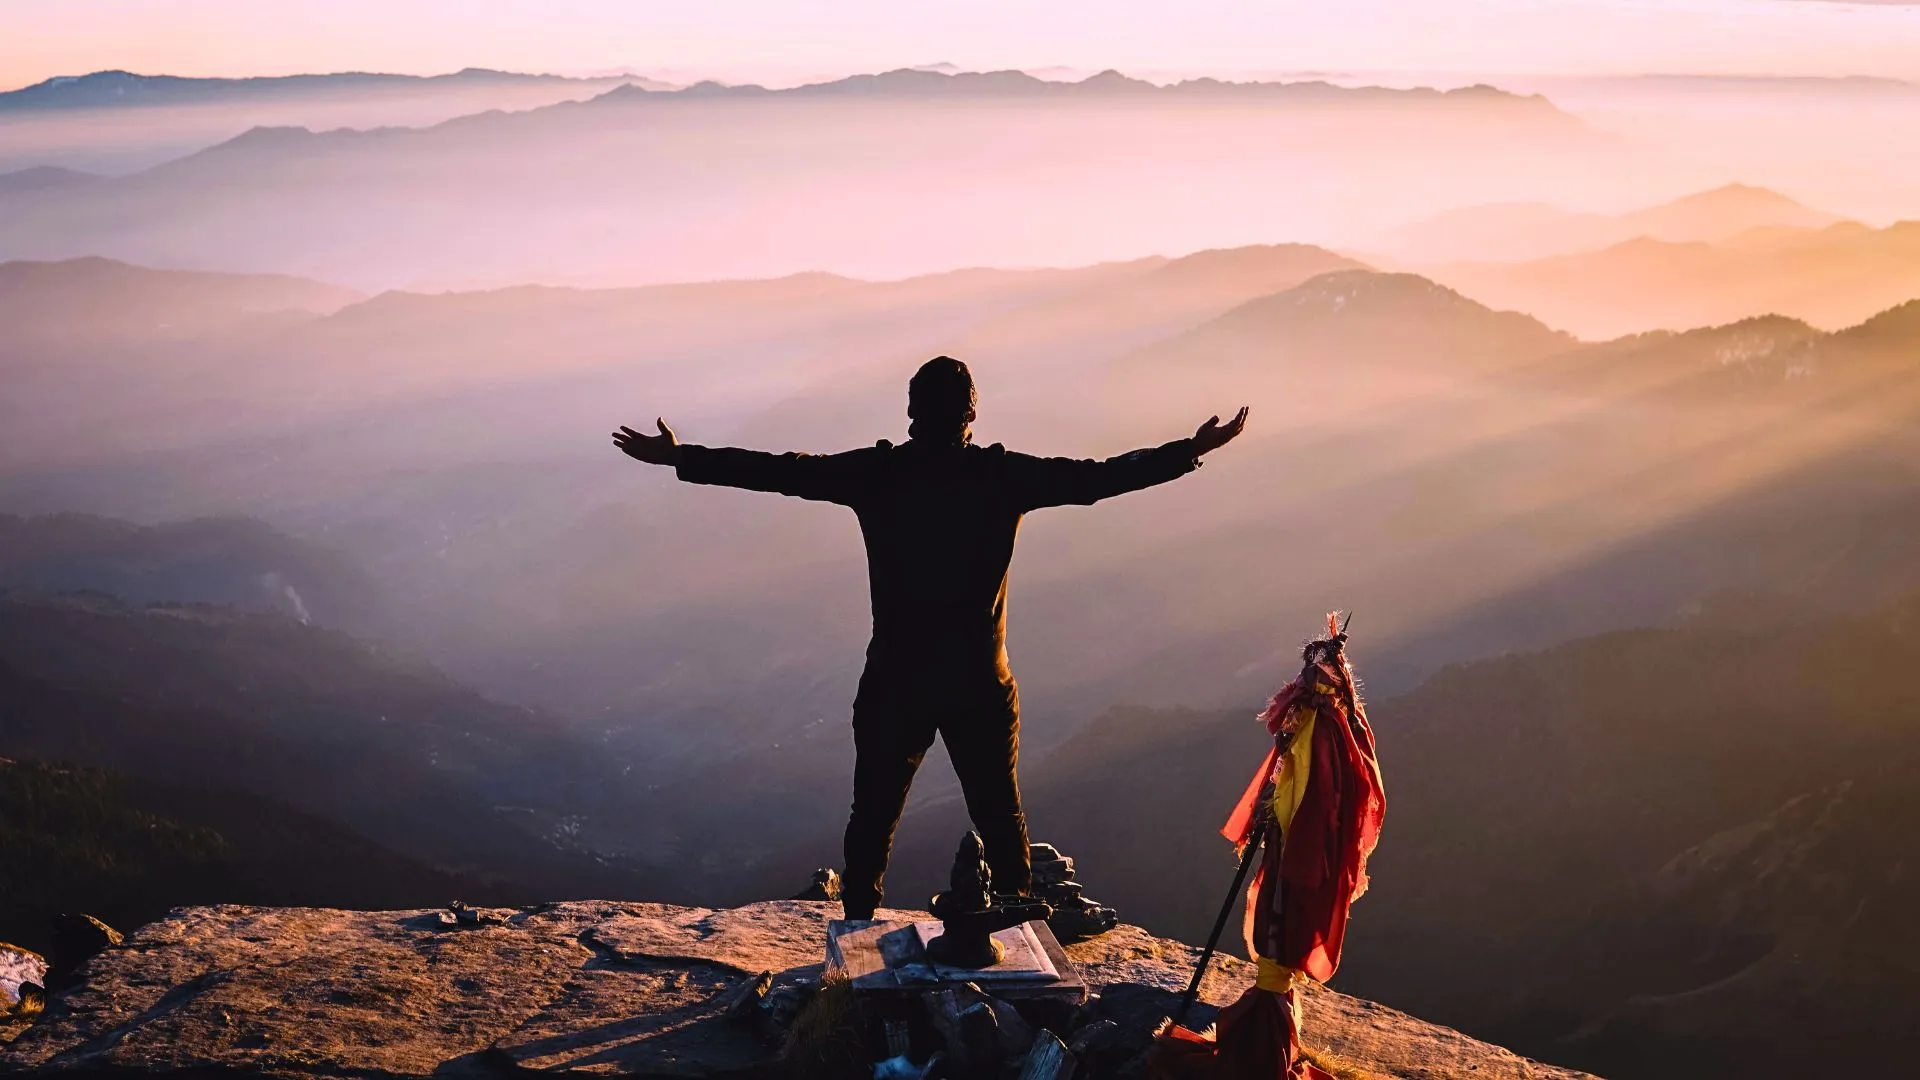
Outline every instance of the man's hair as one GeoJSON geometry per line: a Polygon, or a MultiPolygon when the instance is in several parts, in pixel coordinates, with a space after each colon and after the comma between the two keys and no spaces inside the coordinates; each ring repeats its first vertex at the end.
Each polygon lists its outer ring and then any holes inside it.
{"type": "Polygon", "coordinates": [[[922,365],[910,380],[908,413],[913,422],[911,434],[915,437],[941,438],[963,433],[974,417],[977,401],[975,386],[970,371],[964,363],[949,356],[938,356],[922,365]]]}

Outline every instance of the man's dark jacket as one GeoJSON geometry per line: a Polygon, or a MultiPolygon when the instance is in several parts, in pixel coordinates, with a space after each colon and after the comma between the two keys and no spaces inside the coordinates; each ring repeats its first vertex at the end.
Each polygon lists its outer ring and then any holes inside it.
{"type": "Polygon", "coordinates": [[[1017,748],[1017,696],[1005,649],[1007,576],[1017,530],[1024,513],[1041,507],[1092,502],[1179,478],[1198,465],[1189,439],[1101,461],[1038,457],[962,442],[930,443],[917,439],[830,455],[776,454],[738,449],[682,445],[677,474],[684,481],[779,493],[849,506],[860,521],[868,559],[873,631],[854,709],[857,751],[854,812],[847,839],[849,912],[863,889],[877,894],[905,790],[936,729],[944,736],[1001,889],[1026,887],[1027,852],[1013,769],[1017,748]]]}

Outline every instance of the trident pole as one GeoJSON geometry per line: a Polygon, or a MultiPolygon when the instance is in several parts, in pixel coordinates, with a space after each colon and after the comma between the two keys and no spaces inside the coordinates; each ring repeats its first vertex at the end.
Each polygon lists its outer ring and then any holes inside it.
{"type": "Polygon", "coordinates": [[[1173,1025],[1182,1025],[1196,1000],[1205,974],[1238,899],[1243,895],[1247,877],[1262,845],[1262,830],[1263,810],[1257,812],[1231,888],[1221,908],[1192,978],[1172,1018],[1173,1025]]]}

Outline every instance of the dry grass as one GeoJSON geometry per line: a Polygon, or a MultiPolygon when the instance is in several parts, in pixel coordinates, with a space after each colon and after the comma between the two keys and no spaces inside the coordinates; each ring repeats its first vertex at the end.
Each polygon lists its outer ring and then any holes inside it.
{"type": "Polygon", "coordinates": [[[866,1017],[847,977],[842,974],[828,976],[795,1020],[781,1055],[781,1075],[796,1080],[868,1080],[873,1072],[866,1040],[866,1017]]]}
{"type": "Polygon", "coordinates": [[[21,999],[4,1009],[0,1009],[0,1020],[8,1021],[35,1020],[44,1012],[46,1001],[44,993],[37,986],[30,989],[24,988],[21,999]]]}
{"type": "Polygon", "coordinates": [[[1391,1080],[1386,1075],[1368,1070],[1352,1063],[1328,1051],[1303,1048],[1304,1054],[1307,1060],[1329,1074],[1337,1080],[1391,1080]]]}

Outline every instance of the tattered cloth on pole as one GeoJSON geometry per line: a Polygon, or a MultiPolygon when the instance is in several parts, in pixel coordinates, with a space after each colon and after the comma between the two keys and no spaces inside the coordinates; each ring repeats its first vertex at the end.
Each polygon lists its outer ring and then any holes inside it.
{"type": "Polygon", "coordinates": [[[1248,946],[1254,956],[1324,984],[1337,970],[1351,903],[1367,890],[1366,862],[1377,844],[1384,814],[1384,790],[1371,729],[1344,654],[1345,637],[1329,619],[1329,637],[1308,645],[1301,676],[1277,693],[1261,717],[1276,740],[1265,772],[1272,777],[1269,813],[1257,816],[1251,803],[1268,785],[1258,780],[1232,814],[1222,834],[1239,845],[1262,839],[1266,848],[1260,871],[1248,894],[1248,946]],[[1254,837],[1256,821],[1265,836],[1254,837]]]}
{"type": "Polygon", "coordinates": [[[1331,615],[1326,636],[1305,646],[1301,674],[1274,696],[1261,716],[1275,743],[1221,832],[1243,852],[1249,843],[1263,846],[1258,874],[1248,888],[1245,927],[1249,951],[1257,963],[1257,985],[1219,1013],[1212,1041],[1176,1027],[1161,1038],[1157,1072],[1163,1076],[1308,1079],[1327,1075],[1305,1060],[1300,1047],[1297,990],[1309,980],[1325,983],[1338,968],[1351,903],[1367,889],[1366,861],[1376,846],[1384,815],[1384,791],[1372,732],[1344,653],[1345,635],[1331,615]]]}

